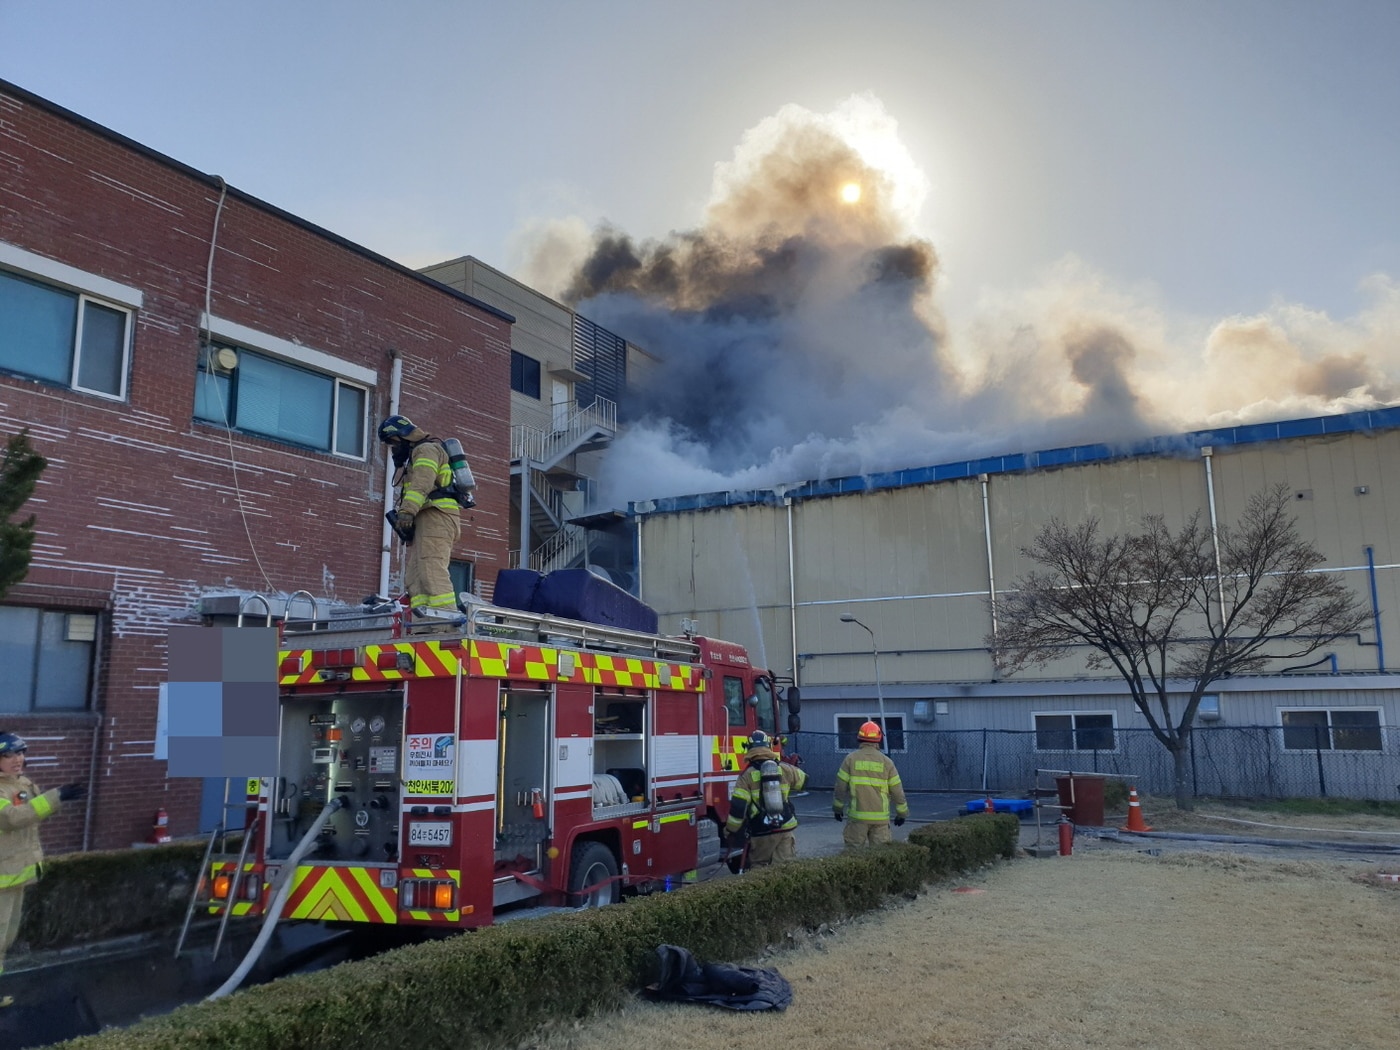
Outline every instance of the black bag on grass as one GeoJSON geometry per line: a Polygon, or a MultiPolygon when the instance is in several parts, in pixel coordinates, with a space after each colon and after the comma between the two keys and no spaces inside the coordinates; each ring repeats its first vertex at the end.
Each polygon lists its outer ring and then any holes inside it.
{"type": "Polygon", "coordinates": [[[738,1011],[783,1010],[793,1001],[790,983],[775,970],[745,967],[726,964],[700,964],[687,949],[671,945],[661,945],[656,949],[660,970],[659,980],[643,989],[649,999],[704,1003],[738,1011]]]}

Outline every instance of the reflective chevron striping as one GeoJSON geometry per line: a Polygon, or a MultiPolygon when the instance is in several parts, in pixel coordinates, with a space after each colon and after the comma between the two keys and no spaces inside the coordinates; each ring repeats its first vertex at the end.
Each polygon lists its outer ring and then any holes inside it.
{"type": "Polygon", "coordinates": [[[389,891],[379,887],[377,879],[378,870],[355,867],[301,867],[296,871],[285,914],[286,918],[391,923],[397,922],[397,914],[389,891]]]}

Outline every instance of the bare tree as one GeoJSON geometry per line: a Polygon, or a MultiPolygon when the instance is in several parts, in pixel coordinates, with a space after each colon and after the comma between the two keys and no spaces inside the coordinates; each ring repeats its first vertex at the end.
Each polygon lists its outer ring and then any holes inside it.
{"type": "Polygon", "coordinates": [[[34,515],[18,521],[10,520],[30,497],[47,462],[33,447],[25,430],[9,437],[0,460],[0,598],[15,583],[23,579],[28,570],[34,536],[34,515]]]}
{"type": "Polygon", "coordinates": [[[1362,628],[1370,615],[1339,577],[1317,570],[1324,555],[1298,534],[1287,486],[1280,485],[1252,496],[1236,527],[1218,529],[1216,544],[1196,513],[1175,533],[1160,516],[1144,516],[1140,534],[1105,536],[1096,517],[1075,527],[1052,519],[1022,553],[1038,565],[995,600],[999,632],[987,639],[999,672],[1007,675],[1027,666],[1043,666],[1074,648],[1086,647],[1088,670],[1113,669],[1127,682],[1134,702],[1157,738],[1173,756],[1177,807],[1192,807],[1189,772],[1190,733],[1203,695],[1219,678],[1259,671],[1273,661],[1298,659],[1362,628]]]}

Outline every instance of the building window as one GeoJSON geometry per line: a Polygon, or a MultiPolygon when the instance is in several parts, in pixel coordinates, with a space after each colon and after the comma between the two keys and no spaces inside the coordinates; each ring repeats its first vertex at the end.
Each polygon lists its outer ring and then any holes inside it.
{"type": "MultiPolygon", "coordinates": [[[[875,714],[859,715],[836,716],[836,726],[838,738],[837,747],[841,750],[853,750],[860,746],[858,735],[860,725],[869,720],[881,725],[881,719],[875,714]]],[[[904,719],[902,715],[891,715],[887,717],[888,726],[885,727],[885,751],[906,751],[904,719]]]]}
{"type": "Polygon", "coordinates": [[[459,594],[464,593],[476,595],[476,588],[475,567],[474,562],[466,560],[450,560],[449,565],[449,576],[452,581],[455,593],[459,594]]]}
{"type": "Polygon", "coordinates": [[[1317,750],[1382,751],[1380,711],[1376,709],[1346,709],[1285,710],[1280,712],[1283,735],[1284,750],[1317,750]]]}
{"type": "Polygon", "coordinates": [[[1116,751],[1116,740],[1114,717],[1111,713],[1052,713],[1033,715],[1036,735],[1036,750],[1041,751],[1116,751]]]}
{"type": "Polygon", "coordinates": [[[8,272],[0,272],[0,369],[120,401],[125,399],[133,312],[84,294],[45,284],[8,272]]]}
{"type": "Polygon", "coordinates": [[[214,342],[202,354],[196,382],[195,417],[200,420],[308,448],[364,459],[368,394],[365,388],[335,376],[296,365],[233,344],[214,342]]]}
{"type": "Polygon", "coordinates": [[[98,616],[94,613],[71,612],[18,606],[0,606],[0,667],[4,667],[5,685],[0,691],[0,712],[7,713],[59,710],[80,710],[87,707],[98,616]]]}
{"type": "Polygon", "coordinates": [[[511,389],[515,391],[538,400],[541,395],[541,369],[539,361],[512,350],[511,363],[511,389]]]}

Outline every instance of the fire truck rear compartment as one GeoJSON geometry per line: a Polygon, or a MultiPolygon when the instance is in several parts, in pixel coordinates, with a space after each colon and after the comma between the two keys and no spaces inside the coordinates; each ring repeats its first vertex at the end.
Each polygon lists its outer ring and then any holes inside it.
{"type": "Polygon", "coordinates": [[[286,858],[330,798],[344,795],[350,804],[330,817],[310,860],[394,864],[399,857],[400,787],[403,696],[397,692],[283,699],[279,775],[271,788],[271,835],[267,853],[269,859],[286,858]]]}
{"type": "Polygon", "coordinates": [[[497,775],[495,866],[497,873],[494,892],[496,906],[539,896],[540,890],[529,883],[543,880],[551,819],[549,800],[552,794],[547,768],[551,748],[550,693],[539,690],[516,690],[502,693],[498,728],[499,764],[497,775]],[[526,875],[530,882],[515,879],[516,872],[526,875]]]}

